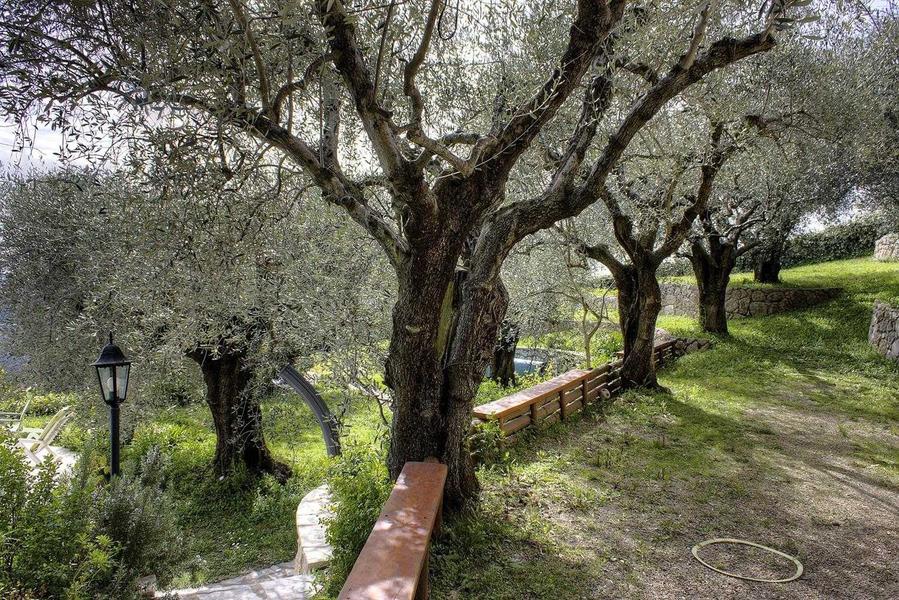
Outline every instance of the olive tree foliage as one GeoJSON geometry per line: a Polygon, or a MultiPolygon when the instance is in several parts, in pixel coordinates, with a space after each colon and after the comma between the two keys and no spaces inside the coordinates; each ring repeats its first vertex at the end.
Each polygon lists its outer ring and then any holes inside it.
{"type": "Polygon", "coordinates": [[[855,147],[857,187],[861,190],[862,207],[868,210],[883,210],[899,223],[899,30],[899,6],[892,2],[877,15],[873,33],[869,38],[855,44],[844,59],[854,67],[851,72],[853,76],[872,82],[873,94],[866,98],[868,110],[863,113],[867,118],[855,147]]]}
{"type": "Polygon", "coordinates": [[[699,289],[699,319],[704,330],[726,335],[727,324],[724,300],[731,273],[741,256],[754,251],[756,279],[766,282],[777,282],[781,259],[791,231],[804,219],[814,214],[844,212],[853,188],[859,185],[865,170],[858,156],[876,149],[870,134],[879,118],[876,94],[883,75],[876,69],[859,68],[862,57],[873,67],[880,62],[875,56],[858,57],[856,46],[871,33],[841,30],[841,35],[809,41],[799,39],[785,45],[782,59],[776,64],[763,60],[753,77],[758,81],[746,89],[765,89],[764,96],[740,94],[728,98],[726,109],[750,125],[729,161],[723,167],[705,210],[700,212],[689,241],[689,254],[699,289]]]}
{"type": "Polygon", "coordinates": [[[94,147],[98,130],[125,143],[150,122],[213,129],[224,139],[249,136],[307,175],[325,201],[340,207],[380,245],[395,271],[397,292],[385,377],[395,398],[388,463],[395,477],[406,461],[436,456],[450,467],[446,493],[450,510],[477,492],[477,481],[464,443],[472,403],[506,310],[507,296],[500,277],[503,260],[520,240],[607,198],[606,185],[628,146],[655,115],[691,86],[724,67],[775,48],[777,32],[801,24],[814,8],[807,0],[720,1],[690,0],[641,5],[619,0],[476,2],[371,3],[336,0],[210,3],[199,0],[146,0],[48,4],[37,0],[11,0],[0,11],[3,110],[24,122],[33,117],[58,123],[77,149],[94,147]]]}
{"type": "Polygon", "coordinates": [[[189,161],[194,168],[171,170],[171,160],[143,164],[144,173],[93,174],[70,170],[10,182],[3,204],[3,296],[11,307],[16,330],[10,338],[29,356],[31,371],[66,389],[89,372],[87,353],[95,353],[104,332],[113,330],[134,361],[132,400],[138,400],[154,381],[166,380],[184,369],[187,357],[201,370],[217,436],[215,470],[224,475],[236,464],[286,477],[290,470],[272,457],[264,441],[259,400],[279,368],[295,362],[303,366],[325,359],[341,361],[347,353],[377,352],[375,344],[355,337],[353,328],[364,327],[369,335],[387,336],[383,311],[391,296],[372,243],[359,237],[330,212],[310,207],[303,187],[288,179],[272,180],[264,171],[240,172],[228,177],[203,165],[202,154],[181,147],[179,160],[189,161]],[[59,349],[76,351],[60,356],[59,349]]]}
{"type": "Polygon", "coordinates": [[[81,316],[90,304],[111,316],[115,309],[101,293],[99,284],[115,266],[111,259],[116,253],[114,232],[107,227],[108,219],[101,211],[107,190],[83,174],[73,173],[4,178],[0,191],[0,263],[2,304],[6,314],[3,339],[4,350],[15,356],[27,357],[20,376],[29,383],[60,391],[93,385],[89,365],[95,358],[104,338],[93,338],[81,330],[81,316]]]}
{"type": "Polygon", "coordinates": [[[598,271],[573,249],[564,236],[555,231],[547,231],[531,236],[513,249],[503,268],[503,275],[510,297],[507,318],[520,326],[522,334],[539,339],[549,334],[576,330],[580,337],[579,349],[583,352],[583,366],[594,366],[594,342],[598,333],[605,327],[614,326],[609,319],[609,313],[613,306],[611,279],[598,271]]]}
{"type": "MultiPolygon", "coordinates": [[[[712,243],[695,245],[693,256],[702,298],[701,317],[708,329],[725,333],[724,294],[732,263],[718,269],[719,262],[731,263],[737,250],[732,242],[750,225],[760,222],[753,202],[715,202],[715,189],[720,175],[734,160],[763,141],[777,140],[789,130],[838,147],[848,136],[835,135],[834,122],[842,119],[844,125],[858,123],[860,118],[845,119],[846,112],[862,111],[861,102],[850,109],[817,100],[818,86],[831,84],[830,98],[855,91],[863,97],[868,84],[842,80],[839,62],[828,56],[843,38],[866,36],[865,23],[858,25],[844,13],[822,10],[815,21],[814,38],[791,37],[778,52],[709,78],[686,93],[686,104],[659,114],[630,147],[620,163],[601,214],[593,217],[595,223],[613,222],[613,235],[600,231],[597,243],[582,244],[582,252],[607,266],[615,278],[619,296],[619,319],[625,344],[624,377],[638,384],[655,385],[652,358],[656,317],[662,305],[656,273],[662,261],[676,252],[692,232],[703,233],[712,243]],[[717,226],[712,213],[718,205],[730,212],[717,226]],[[720,236],[724,225],[730,240],[720,236]],[[693,229],[698,216],[703,227],[693,229]]],[[[776,248],[788,231],[772,228],[768,250],[776,248]]],[[[755,172],[752,161],[740,162],[749,177],[755,172]]],[[[771,202],[766,219],[774,219],[771,202]]],[[[790,213],[783,213],[778,220],[783,222],[790,213]]],[[[795,202],[779,203],[794,208],[795,202]]]]}
{"type": "Polygon", "coordinates": [[[744,151],[723,169],[707,206],[699,215],[685,246],[687,250],[678,254],[689,259],[698,287],[698,311],[700,327],[708,332],[726,335],[728,330],[725,300],[731,274],[742,257],[762,246],[763,241],[770,246],[786,238],[784,221],[792,223],[793,215],[808,209],[795,201],[799,197],[790,194],[778,183],[785,175],[779,165],[770,160],[773,155],[782,160],[783,156],[764,147],[755,147],[744,151]]]}
{"type": "Polygon", "coordinates": [[[778,137],[769,154],[760,158],[768,187],[780,197],[779,210],[752,233],[760,243],[750,254],[757,282],[778,282],[782,257],[794,232],[811,218],[822,221],[834,220],[860,208],[865,212],[880,210],[889,205],[890,187],[897,189],[887,173],[896,172],[896,146],[890,139],[896,127],[889,122],[890,104],[886,99],[895,75],[895,58],[899,43],[894,33],[891,43],[884,40],[884,33],[895,20],[895,8],[891,5],[869,15],[868,26],[861,31],[845,28],[829,38],[814,40],[802,52],[791,52],[790,69],[772,72],[772,87],[793,106],[799,118],[778,137]]]}

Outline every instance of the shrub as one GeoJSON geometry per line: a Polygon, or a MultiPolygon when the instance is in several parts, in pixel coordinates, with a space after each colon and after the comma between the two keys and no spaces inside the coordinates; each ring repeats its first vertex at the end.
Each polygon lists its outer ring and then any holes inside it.
{"type": "Polygon", "coordinates": [[[157,455],[147,455],[133,472],[116,479],[109,485],[93,473],[90,452],[82,456],[80,473],[71,479],[60,477],[54,463],[48,460],[32,473],[30,465],[7,436],[0,443],[0,546],[0,596],[7,598],[65,598],[73,600],[92,598],[138,598],[137,578],[152,571],[165,578],[178,554],[178,537],[171,518],[170,504],[163,492],[162,469],[157,455]]]}
{"type": "Polygon", "coordinates": [[[166,476],[166,459],[155,446],[137,461],[131,463],[124,476],[113,479],[109,485],[95,493],[95,515],[96,527],[100,534],[112,540],[118,550],[116,555],[117,567],[111,586],[113,590],[127,589],[139,577],[152,573],[165,583],[172,578],[174,565],[183,557],[183,551],[171,501],[165,492],[166,476]]]}
{"type": "Polygon", "coordinates": [[[57,470],[53,461],[46,461],[35,473],[8,437],[0,445],[0,533],[0,595],[5,598],[62,597],[77,599],[91,597],[92,590],[103,585],[111,574],[114,549],[111,540],[95,535],[90,518],[92,485],[57,484],[57,470]]]}
{"type": "Polygon", "coordinates": [[[391,483],[382,457],[365,448],[348,448],[332,465],[327,478],[332,495],[334,514],[326,523],[326,539],[333,548],[333,555],[324,586],[324,593],[329,596],[336,596],[350,572],[370,533],[391,490],[391,483]]]}
{"type": "Polygon", "coordinates": [[[29,402],[27,416],[40,416],[53,415],[65,406],[77,407],[81,401],[77,395],[70,393],[47,392],[43,393],[34,391],[30,389],[24,390],[13,387],[4,387],[0,393],[0,410],[14,412],[19,412],[26,402],[29,402]]]}
{"type": "Polygon", "coordinates": [[[818,232],[802,234],[791,239],[782,261],[782,266],[787,267],[809,263],[816,263],[858,257],[873,253],[876,240],[887,232],[888,228],[884,218],[874,216],[856,219],[847,223],[832,226],[818,232]]]}
{"type": "Polygon", "coordinates": [[[471,429],[468,440],[469,450],[476,466],[487,465],[497,465],[501,467],[509,466],[510,460],[509,453],[504,449],[503,444],[504,435],[497,421],[489,421],[475,424],[471,429]]]}

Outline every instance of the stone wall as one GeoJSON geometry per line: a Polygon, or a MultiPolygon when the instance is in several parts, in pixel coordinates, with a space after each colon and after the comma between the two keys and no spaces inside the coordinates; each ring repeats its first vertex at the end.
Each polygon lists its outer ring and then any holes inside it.
{"type": "MultiPolygon", "coordinates": [[[[769,315],[814,306],[834,298],[842,291],[836,288],[765,288],[731,287],[726,291],[725,306],[728,318],[769,315]]],[[[662,313],[697,317],[699,309],[699,292],[696,286],[664,282],[661,286],[662,294],[662,313]]]]}
{"type": "Polygon", "coordinates": [[[875,260],[884,261],[899,261],[899,233],[890,233],[878,239],[875,245],[875,249],[874,256],[875,260]]]}
{"type": "Polygon", "coordinates": [[[885,356],[899,362],[899,306],[893,306],[881,301],[876,301],[874,307],[872,319],[869,330],[869,343],[885,356]]]}

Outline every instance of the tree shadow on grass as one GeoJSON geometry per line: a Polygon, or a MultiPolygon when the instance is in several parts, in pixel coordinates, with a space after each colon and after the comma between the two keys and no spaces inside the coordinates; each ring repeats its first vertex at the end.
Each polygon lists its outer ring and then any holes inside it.
{"type": "Polygon", "coordinates": [[[899,532],[895,527],[896,489],[845,466],[828,436],[811,433],[788,443],[754,421],[714,413],[675,396],[631,394],[609,407],[606,420],[597,424],[595,413],[550,428],[515,451],[511,476],[489,476],[485,488],[496,506],[466,522],[465,529],[487,538],[490,552],[475,551],[465,559],[459,554],[477,546],[465,535],[445,542],[443,555],[456,557],[437,571],[440,591],[465,590],[459,597],[589,598],[656,597],[736,598],[831,597],[879,598],[896,580],[895,561],[890,559],[890,542],[899,532]],[[730,579],[705,569],[690,559],[689,548],[696,542],[716,536],[748,538],[798,555],[809,571],[801,581],[783,586],[767,586],[730,579]],[[842,522],[837,526],[829,508],[838,503],[842,522]],[[600,500],[588,504],[570,501],[579,495],[600,500]],[[582,490],[598,487],[603,493],[591,496],[582,490]],[[561,587],[558,594],[543,584],[549,581],[561,587]],[[839,485],[834,489],[820,487],[829,480],[839,485]]]}

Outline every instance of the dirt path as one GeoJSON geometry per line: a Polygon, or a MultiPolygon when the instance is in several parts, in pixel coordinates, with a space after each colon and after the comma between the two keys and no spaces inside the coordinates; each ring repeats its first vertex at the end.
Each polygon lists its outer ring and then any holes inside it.
{"type": "MultiPolygon", "coordinates": [[[[713,411],[706,403],[691,401],[689,390],[662,397],[633,396],[620,398],[605,415],[594,415],[541,434],[517,457],[509,474],[486,478],[484,507],[473,519],[496,539],[458,542],[470,555],[463,560],[458,580],[440,574],[435,591],[436,599],[503,598],[677,599],[782,598],[885,600],[899,599],[899,485],[870,458],[859,459],[859,447],[899,448],[899,426],[835,410],[803,396],[795,385],[788,398],[767,398],[765,404],[748,402],[737,418],[713,411]],[[694,560],[689,550],[697,542],[716,537],[747,539],[799,557],[806,571],[800,580],[784,584],[746,582],[710,571],[694,560]]],[[[721,569],[774,578],[791,575],[793,564],[757,552],[716,546],[705,550],[703,556],[721,569]]]]}
{"type": "MultiPolygon", "coordinates": [[[[577,425],[566,447],[591,448],[603,443],[623,446],[620,457],[599,465],[614,491],[609,501],[591,507],[542,506],[538,512],[549,521],[561,555],[574,554],[593,574],[573,597],[592,598],[702,599],[743,598],[855,598],[867,600],[899,598],[899,489],[854,456],[858,444],[873,440],[899,447],[899,437],[885,425],[839,418],[812,403],[793,400],[792,406],[772,405],[747,410],[738,426],[749,433],[732,450],[701,457],[709,473],[682,477],[677,473],[666,473],[653,453],[677,454],[682,447],[688,466],[702,463],[690,460],[692,440],[682,437],[676,424],[686,427],[693,412],[675,407],[670,414],[661,412],[642,425],[629,427],[626,406],[599,426],[587,423],[577,425]],[[767,545],[798,557],[806,570],[801,579],[783,585],[742,581],[712,572],[693,560],[690,551],[694,544],[713,537],[740,538],[767,545]]],[[[716,546],[703,551],[704,557],[718,567],[748,575],[778,578],[790,576],[792,564],[759,552],[716,546]]],[[[597,464],[585,453],[563,451],[558,460],[573,482],[584,475],[584,469],[597,464]]]]}
{"type": "MultiPolygon", "coordinates": [[[[661,513],[672,509],[682,516],[682,531],[657,547],[638,569],[638,579],[643,583],[629,590],[629,595],[647,598],[899,598],[899,488],[890,485],[853,457],[855,444],[869,437],[891,437],[898,447],[899,439],[884,427],[856,421],[842,421],[809,403],[804,410],[783,407],[747,410],[747,425],[754,424],[773,433],[761,437],[751,459],[735,474],[746,491],[727,506],[719,502],[697,502],[688,495],[676,494],[662,497],[661,513]],[[797,581],[785,584],[769,584],[739,581],[704,569],[689,557],[688,548],[699,540],[715,536],[748,539],[793,553],[804,563],[805,575],[797,581]]],[[[755,555],[741,557],[746,561],[740,567],[740,552],[717,557],[730,571],[784,576],[792,570],[784,560],[773,570],[755,555]]]]}
{"type": "MultiPolygon", "coordinates": [[[[487,599],[828,599],[899,600],[899,369],[872,350],[866,341],[873,297],[899,297],[899,269],[862,259],[796,269],[787,273],[795,285],[837,285],[847,290],[838,300],[811,309],[763,318],[734,320],[729,338],[719,340],[714,350],[684,357],[660,373],[660,380],[673,394],[626,393],[604,408],[605,414],[581,413],[579,420],[556,425],[517,445],[508,464],[482,472],[483,498],[475,513],[450,526],[434,554],[434,597],[452,600],[487,599]],[[709,538],[739,538],[763,544],[799,558],[806,569],[801,579],[783,584],[746,582],[711,571],[692,558],[691,547],[709,538]]],[[[702,557],[721,569],[778,579],[792,574],[793,563],[740,547],[711,546],[704,549],[702,557]]]]}

